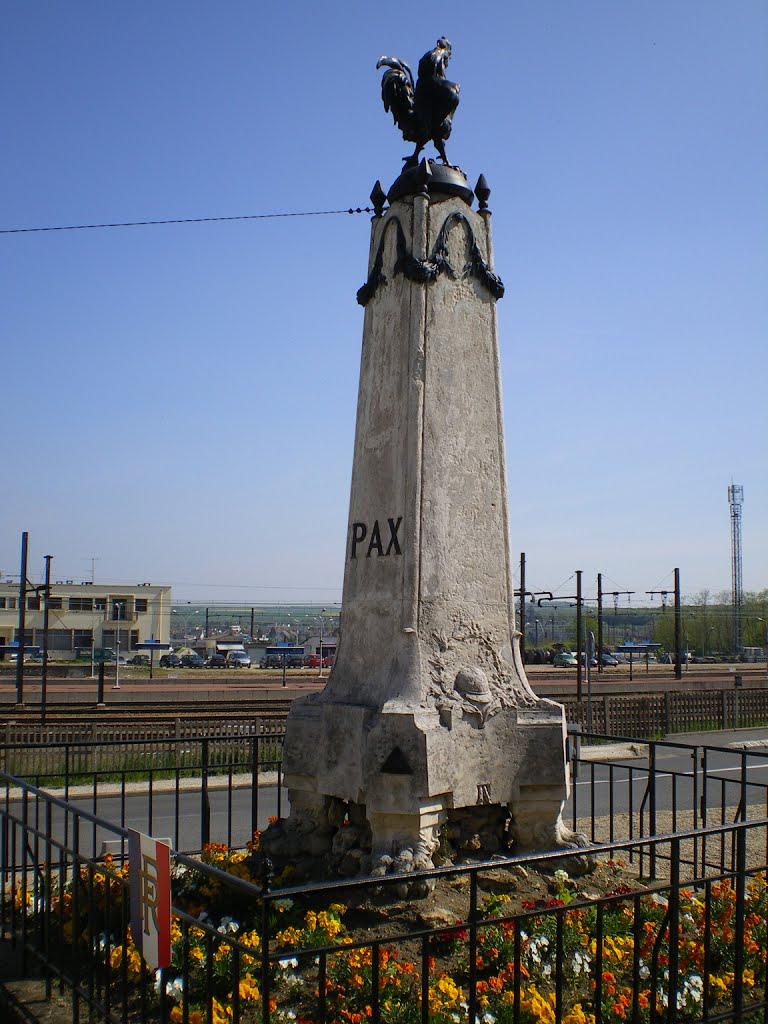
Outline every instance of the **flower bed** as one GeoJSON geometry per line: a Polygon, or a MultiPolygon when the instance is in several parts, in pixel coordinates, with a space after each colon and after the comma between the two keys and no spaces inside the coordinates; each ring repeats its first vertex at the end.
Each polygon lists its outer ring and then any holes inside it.
{"type": "Polygon", "coordinates": [[[122,1007],[128,1020],[166,1019],[181,1024],[251,1024],[264,1019],[266,998],[270,1022],[356,1024],[377,1017],[388,1024],[419,1024],[427,1000],[429,1021],[443,1024],[474,1018],[482,1024],[561,1021],[570,1023],[666,1020],[671,1000],[681,1021],[725,1011],[742,996],[747,1010],[758,1005],[765,996],[768,899],[764,874],[748,875],[741,891],[731,876],[707,881],[694,890],[663,885],[634,889],[619,883],[610,891],[588,896],[561,870],[545,877],[549,899],[513,905],[509,894],[482,895],[475,919],[385,938],[365,928],[363,910],[332,901],[309,908],[300,892],[282,898],[274,892],[263,902],[255,885],[233,888],[226,882],[257,883],[258,839],[245,852],[210,843],[197,867],[189,865],[175,870],[171,968],[152,974],[132,943],[127,918],[127,864],[85,865],[74,882],[57,892],[53,886],[15,889],[14,913],[27,915],[25,933],[48,935],[48,954],[65,974],[75,962],[98,1003],[122,1007]]]}

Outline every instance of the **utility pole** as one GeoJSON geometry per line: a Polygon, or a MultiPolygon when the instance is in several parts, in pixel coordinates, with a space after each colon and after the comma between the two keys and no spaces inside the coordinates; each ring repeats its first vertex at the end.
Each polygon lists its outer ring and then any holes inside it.
{"type": "Polygon", "coordinates": [[[741,526],[743,495],[743,486],[731,484],[728,488],[728,495],[731,523],[732,583],[733,631],[733,644],[734,654],[738,655],[742,646],[741,639],[741,617],[743,598],[742,571],[741,526]]]}
{"type": "Polygon", "coordinates": [[[322,609],[319,617],[320,623],[320,654],[319,675],[321,679],[323,675],[323,614],[326,609],[322,609]]]}
{"type": "Polygon", "coordinates": [[[577,668],[577,700],[582,701],[582,676],[583,678],[582,653],[586,656],[585,645],[582,644],[582,570],[576,570],[576,626],[577,668]]]}
{"type": "Polygon", "coordinates": [[[674,568],[674,633],[675,655],[675,679],[682,680],[681,635],[681,606],[680,583],[680,572],[679,568],[674,568]]]}
{"type": "Polygon", "coordinates": [[[27,566],[28,546],[28,532],[24,531],[22,535],[19,595],[18,640],[16,674],[16,704],[24,704],[24,662],[26,611],[27,566]]]}
{"type": "Polygon", "coordinates": [[[603,628],[602,605],[602,573],[597,573],[597,650],[598,674],[602,673],[604,667],[602,658],[603,648],[603,628]]]}
{"type": "MultiPolygon", "coordinates": [[[[555,597],[550,591],[546,597],[538,598],[538,606],[541,607],[543,603],[550,603],[556,601],[568,601],[575,600],[577,609],[576,618],[577,677],[577,699],[582,700],[582,666],[580,654],[582,627],[582,570],[576,570],[576,595],[559,595],[555,597]]],[[[554,641],[554,616],[551,616],[552,633],[554,641]]]]}
{"type": "Polygon", "coordinates": [[[116,624],[115,635],[116,639],[115,656],[115,683],[113,689],[120,689],[119,673],[120,667],[119,663],[120,655],[120,619],[121,605],[125,603],[115,599],[114,604],[116,619],[116,624]]]}
{"type": "Polygon", "coordinates": [[[525,662],[526,631],[525,614],[525,607],[526,585],[525,575],[526,569],[526,557],[524,552],[520,553],[520,609],[519,613],[520,649],[520,653],[523,665],[525,662]]]}
{"type": "Polygon", "coordinates": [[[43,622],[43,631],[44,641],[41,672],[41,723],[45,723],[47,690],[48,656],[49,630],[50,577],[52,556],[46,554],[45,559],[46,566],[45,571],[44,605],[43,622]]]}

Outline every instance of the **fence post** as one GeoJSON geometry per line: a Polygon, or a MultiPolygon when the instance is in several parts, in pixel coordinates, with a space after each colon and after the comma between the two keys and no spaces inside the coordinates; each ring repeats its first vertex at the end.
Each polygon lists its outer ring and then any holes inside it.
{"type": "MultiPolygon", "coordinates": [[[[656,834],[656,744],[651,740],[648,747],[648,775],[649,797],[649,836],[654,841],[656,834]]],[[[649,852],[649,877],[654,880],[656,876],[656,843],[652,841],[649,852]]]]}
{"type": "Polygon", "coordinates": [[[733,729],[739,729],[740,711],[739,691],[735,688],[732,695],[733,705],[733,729]]]}
{"type": "MultiPolygon", "coordinates": [[[[259,734],[254,734],[251,738],[251,840],[258,828],[259,792],[259,734]]],[[[259,725],[257,720],[253,728],[258,729],[259,725]]]]}
{"type": "Polygon", "coordinates": [[[664,691],[664,708],[663,712],[664,718],[664,732],[665,736],[669,736],[672,732],[671,721],[671,695],[669,691],[664,691]]]}
{"type": "Polygon", "coordinates": [[[603,705],[604,733],[609,736],[611,732],[609,725],[609,696],[604,694],[602,699],[603,705]]]}
{"type": "Polygon", "coordinates": [[[721,729],[727,729],[729,720],[728,711],[728,692],[724,687],[721,691],[721,729]]]}
{"type": "Polygon", "coordinates": [[[679,940],[680,896],[680,840],[675,838],[670,843],[670,885],[668,909],[669,915],[669,956],[667,994],[668,998],[667,1013],[666,1021],[671,1022],[677,1021],[677,996],[679,976],[679,940]]]}
{"type": "Polygon", "coordinates": [[[209,749],[209,741],[206,737],[201,740],[202,766],[201,805],[200,809],[201,847],[210,842],[210,803],[208,791],[209,749]]]}

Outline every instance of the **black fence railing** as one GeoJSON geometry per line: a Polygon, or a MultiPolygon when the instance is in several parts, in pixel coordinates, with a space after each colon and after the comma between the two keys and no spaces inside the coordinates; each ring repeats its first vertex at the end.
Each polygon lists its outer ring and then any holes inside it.
{"type": "Polygon", "coordinates": [[[0,924],[24,952],[26,974],[41,973],[50,992],[55,984],[72,999],[72,1020],[82,1012],[92,1021],[193,1021],[276,1024],[300,1019],[321,1024],[376,1022],[526,1021],[734,1021],[764,1019],[766,966],[765,818],[594,847],[591,854],[609,880],[607,891],[595,893],[593,876],[572,880],[573,850],[506,858],[411,874],[410,879],[436,891],[459,893],[451,922],[404,921],[399,876],[274,889],[256,879],[261,862],[251,851],[239,860],[209,849],[201,859],[176,855],[171,967],[152,973],[143,964],[130,940],[126,831],[9,776],[2,784],[22,792],[17,811],[2,813],[0,857],[4,896],[0,924]],[[495,881],[514,872],[532,888],[534,876],[548,880],[550,900],[514,900],[501,894],[495,881]],[[684,846],[694,841],[718,850],[719,868],[698,871],[684,856],[684,846]],[[623,862],[664,865],[653,880],[637,878],[634,889],[617,882],[623,862]],[[93,859],[89,837],[94,828],[111,831],[117,852],[115,858],[93,859]],[[55,812],[71,817],[67,844],[56,838],[55,812]],[[33,802],[44,806],[41,814],[30,813],[33,802]]]}
{"type": "MultiPolygon", "coordinates": [[[[741,675],[735,675],[730,685],[717,689],[698,690],[682,688],[666,690],[662,693],[609,694],[598,693],[587,700],[578,701],[572,697],[562,698],[568,723],[602,733],[646,738],[693,731],[758,727],[768,723],[768,691],[764,677],[760,680],[751,679],[749,686],[741,687],[741,675]]],[[[637,684],[642,687],[642,678],[637,684]]]]}
{"type": "MultiPolygon", "coordinates": [[[[57,795],[74,806],[88,810],[94,817],[168,839],[174,849],[197,853],[213,838],[229,847],[244,847],[256,830],[265,827],[270,816],[283,816],[285,799],[282,776],[283,733],[255,733],[186,737],[150,741],[76,742],[0,746],[0,756],[10,775],[57,795]]],[[[102,828],[93,826],[90,854],[96,858],[112,841],[102,828]]],[[[55,814],[52,825],[61,831],[65,846],[68,838],[69,816],[55,814]]],[[[0,795],[7,809],[20,797],[20,791],[6,788],[0,795]]],[[[34,801],[29,812],[39,816],[39,806],[34,801]]]]}
{"type": "MultiPolygon", "coordinates": [[[[768,815],[768,751],[761,749],[724,747],[668,741],[638,741],[632,738],[583,733],[572,726],[569,736],[571,775],[571,798],[566,809],[573,828],[584,831],[592,842],[612,842],[619,838],[637,839],[662,833],[691,832],[711,824],[720,825],[768,815]],[[627,746],[627,756],[616,758],[616,744],[627,746]],[[602,749],[609,755],[601,758],[602,749]]],[[[720,863],[707,864],[703,858],[712,854],[712,848],[694,841],[682,852],[703,870],[720,863]]]]}
{"type": "Polygon", "coordinates": [[[266,877],[257,848],[244,842],[210,843],[203,836],[225,839],[211,810],[212,787],[223,777],[223,823],[244,819],[249,829],[260,821],[249,800],[262,800],[275,779],[275,811],[281,814],[279,761],[265,761],[251,736],[249,776],[244,755],[206,752],[204,736],[193,764],[199,780],[188,808],[175,766],[165,792],[146,765],[133,767],[115,784],[101,779],[114,765],[69,776],[69,791],[58,796],[23,778],[0,773],[0,927],[21,952],[23,973],[41,975],[49,995],[54,983],[72,999],[74,1021],[81,1009],[95,1022],[174,1021],[281,1024],[300,1019],[318,1024],[386,1021],[390,1024],[557,1021],[562,1022],[766,1020],[768,818],[765,813],[768,757],[756,751],[667,743],[633,744],[633,756],[600,758],[601,749],[617,737],[572,736],[573,785],[568,818],[593,841],[594,872],[571,878],[579,862],[572,851],[503,858],[412,874],[409,879],[432,891],[423,913],[402,903],[402,876],[298,886],[266,877]],[[158,836],[195,837],[174,856],[172,966],[155,975],[143,966],[129,933],[126,825],[158,836]],[[142,772],[140,790],[131,790],[131,773],[142,772]],[[247,814],[236,806],[236,791],[245,795],[247,814]],[[77,789],[86,778],[91,795],[77,789]]]}

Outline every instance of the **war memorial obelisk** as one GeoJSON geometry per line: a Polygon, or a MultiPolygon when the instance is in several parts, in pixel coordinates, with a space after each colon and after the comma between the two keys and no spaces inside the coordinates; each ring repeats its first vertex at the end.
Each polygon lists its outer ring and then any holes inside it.
{"type": "Polygon", "coordinates": [[[488,190],[482,177],[476,188],[480,211],[472,210],[473,193],[462,172],[445,161],[445,147],[459,88],[444,76],[451,45],[443,39],[421,59],[416,83],[404,62],[384,57],[383,99],[407,138],[418,146],[387,195],[375,189],[367,281],[357,295],[365,310],[339,649],[325,690],[294,702],[287,721],[283,774],[289,793],[291,815],[262,835],[263,850],[280,861],[290,858],[305,875],[404,872],[433,865],[438,850],[471,851],[476,855],[581,846],[584,840],[564,827],[560,813],[568,792],[564,709],[534,695],[525,676],[514,621],[496,306],[504,288],[494,272],[488,190]],[[418,159],[422,146],[432,140],[444,163],[418,159]]]}

